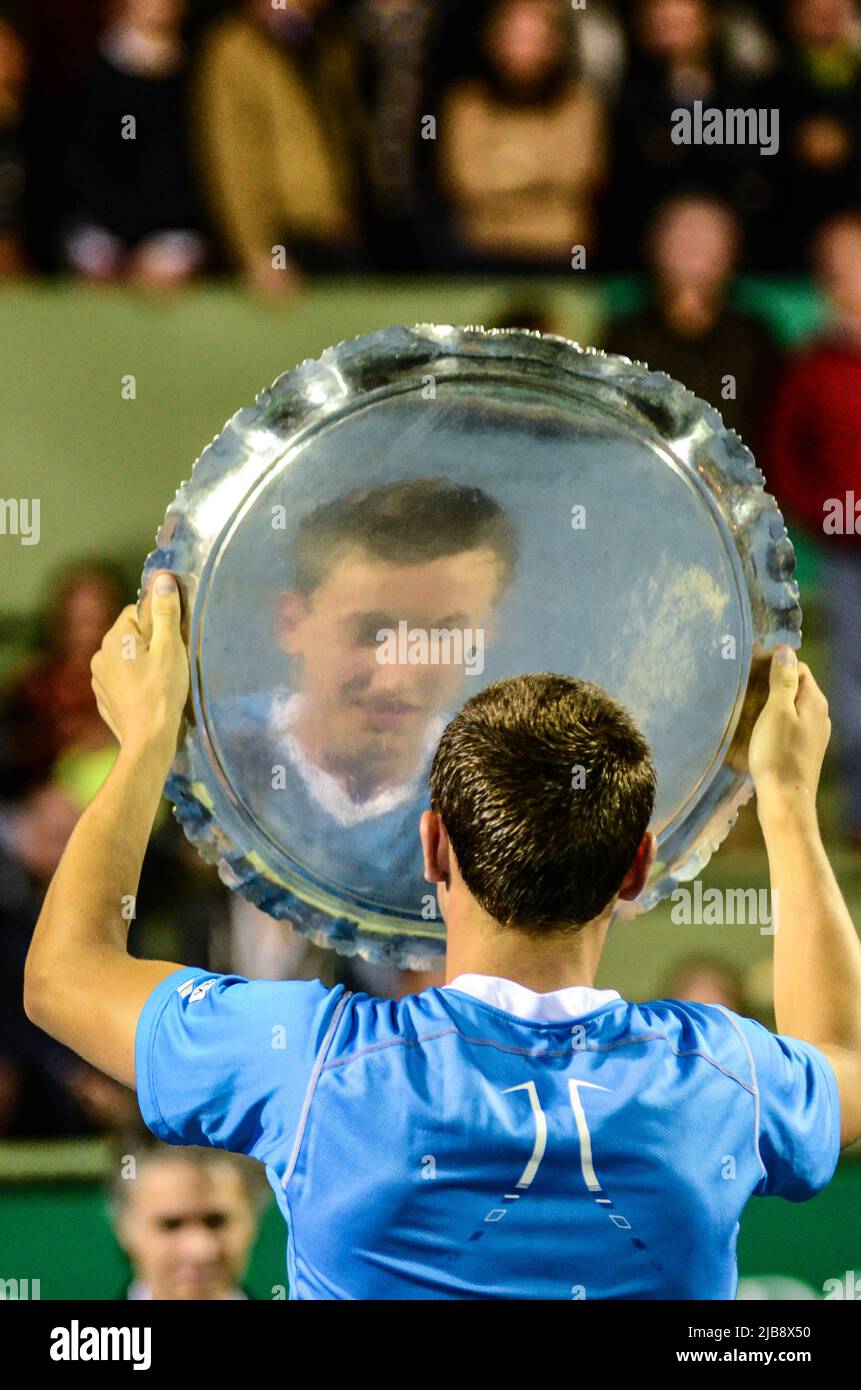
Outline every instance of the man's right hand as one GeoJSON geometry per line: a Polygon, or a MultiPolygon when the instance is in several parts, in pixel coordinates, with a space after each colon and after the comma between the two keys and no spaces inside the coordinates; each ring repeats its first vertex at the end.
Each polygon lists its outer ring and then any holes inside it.
{"type": "Polygon", "coordinates": [[[772,655],[768,698],[750,736],[749,768],[756,789],[758,813],[795,811],[815,814],[815,803],[821,769],[831,730],[827,701],[806,663],[799,662],[792,647],[780,646],[772,655]]]}

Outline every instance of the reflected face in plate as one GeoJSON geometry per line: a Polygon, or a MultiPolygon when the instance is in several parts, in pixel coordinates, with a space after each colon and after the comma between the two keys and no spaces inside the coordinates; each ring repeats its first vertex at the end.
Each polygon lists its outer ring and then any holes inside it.
{"type": "Polygon", "coordinates": [[[372,769],[376,785],[397,784],[416,772],[426,753],[425,742],[433,721],[479,687],[488,628],[505,580],[501,558],[487,545],[415,563],[390,562],[370,556],[361,546],[340,548],[328,573],[309,594],[287,589],[280,594],[278,617],[280,645],[297,665],[296,689],[305,697],[295,732],[309,758],[329,772],[355,775],[359,768],[366,774],[372,769]]]}

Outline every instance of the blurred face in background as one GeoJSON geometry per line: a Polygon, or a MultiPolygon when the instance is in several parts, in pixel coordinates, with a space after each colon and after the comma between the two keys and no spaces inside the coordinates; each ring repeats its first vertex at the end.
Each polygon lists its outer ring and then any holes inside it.
{"type": "Polygon", "coordinates": [[[735,219],[729,210],[708,201],[691,198],[670,203],[659,213],[649,240],[648,258],[655,277],[664,288],[694,290],[703,295],[717,294],[723,288],[735,269],[738,251],[738,237],[735,219]]]}
{"type": "Polygon", "coordinates": [[[741,991],[734,971],[730,967],[725,968],[718,962],[711,963],[703,963],[680,968],[671,982],[670,996],[684,1001],[713,1005],[718,1004],[740,1013],[742,1006],[741,991]]]}
{"type": "Polygon", "coordinates": [[[22,99],[27,68],[25,51],[14,30],[10,25],[0,19],[0,129],[13,127],[20,120],[22,99]]]}
{"type": "Polygon", "coordinates": [[[861,322],[861,216],[833,222],[821,231],[815,243],[815,259],[817,275],[824,293],[840,315],[861,322]]]}
{"type": "Polygon", "coordinates": [[[18,851],[22,864],[37,882],[47,884],[55,872],[79,816],[79,809],[64,791],[50,784],[39,788],[28,796],[21,811],[18,844],[18,851]]]}
{"type": "Polygon", "coordinates": [[[181,26],[185,16],[186,5],[184,0],[117,0],[113,16],[116,21],[146,32],[153,35],[174,35],[181,26]]]}
{"type": "Polygon", "coordinates": [[[540,85],[565,58],[565,35],[553,0],[504,0],[493,12],[485,33],[485,52],[495,71],[510,85],[526,89],[540,85]]]}
{"type": "Polygon", "coordinates": [[[814,47],[828,47],[851,35],[857,15],[857,6],[854,0],[792,0],[788,13],[788,22],[791,33],[799,40],[814,47]]]}
{"type": "Polygon", "coordinates": [[[99,648],[105,634],[117,617],[121,606],[119,594],[104,576],[82,573],[68,582],[60,596],[52,622],[53,649],[70,665],[88,665],[92,657],[99,648]]]}
{"type": "Polygon", "coordinates": [[[170,1156],[145,1163],[137,1178],[129,1180],[125,1207],[118,1224],[118,1235],[132,1263],[136,1280],[146,1286],[153,1298],[165,1300],[218,1299],[231,1295],[241,1280],[255,1232],[253,1209],[240,1175],[230,1163],[217,1160],[202,1166],[182,1158],[170,1156]]]}
{"type": "Polygon", "coordinates": [[[271,0],[248,0],[248,8],[253,17],[261,24],[276,34],[282,30],[288,31],[297,20],[312,23],[326,11],[330,0],[283,0],[283,5],[274,8],[271,0]]]}
{"type": "Polygon", "coordinates": [[[692,62],[702,57],[711,39],[712,25],[710,9],[704,0],[642,0],[637,17],[636,29],[641,47],[652,56],[674,63],[692,62]]]}

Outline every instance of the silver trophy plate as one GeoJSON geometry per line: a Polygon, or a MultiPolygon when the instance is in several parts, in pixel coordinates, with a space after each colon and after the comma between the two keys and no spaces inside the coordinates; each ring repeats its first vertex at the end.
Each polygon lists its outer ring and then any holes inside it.
{"type": "Polygon", "coordinates": [[[158,567],[180,578],[191,671],[189,719],[166,789],[185,832],[229,887],[323,946],[414,969],[441,962],[446,931],[422,872],[418,829],[432,754],[441,729],[466,698],[497,678],[551,670],[594,680],[627,706],[650,741],[658,773],[658,859],[644,895],[624,913],[647,910],[702,869],[752,792],[746,761],[748,736],[767,684],[767,655],[779,641],[799,646],[801,621],[792,544],[750,452],[713,409],[664,374],[552,335],[425,325],[388,328],[340,345],[284,374],[228,422],[178,491],[143,570],[142,592],[158,567]]]}

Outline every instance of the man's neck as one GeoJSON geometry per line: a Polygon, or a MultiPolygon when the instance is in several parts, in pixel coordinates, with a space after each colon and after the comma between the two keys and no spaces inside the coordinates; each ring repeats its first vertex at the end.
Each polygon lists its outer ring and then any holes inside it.
{"type": "Polygon", "coordinates": [[[548,993],[573,986],[593,986],[605,937],[609,926],[609,912],[582,927],[566,933],[556,932],[546,938],[531,936],[515,929],[501,929],[484,914],[450,912],[447,927],[446,984],[465,974],[476,974],[512,980],[538,993],[548,993]]]}

